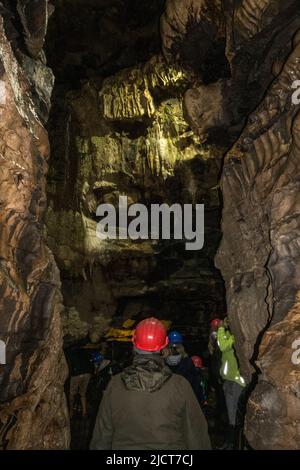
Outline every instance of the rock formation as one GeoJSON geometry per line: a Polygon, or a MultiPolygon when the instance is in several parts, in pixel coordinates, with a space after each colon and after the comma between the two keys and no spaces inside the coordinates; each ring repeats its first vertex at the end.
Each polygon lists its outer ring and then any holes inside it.
{"type": "Polygon", "coordinates": [[[218,176],[220,171],[221,155],[217,148],[206,148],[185,121],[182,108],[182,95],[188,83],[185,74],[179,69],[167,67],[161,56],[155,56],[146,63],[120,72],[103,80],[88,80],[81,89],[66,94],[64,109],[59,114],[53,113],[55,121],[50,120],[51,140],[57,144],[52,150],[48,190],[49,204],[46,221],[49,246],[54,254],[62,273],[64,298],[67,309],[64,322],[66,334],[74,330],[74,309],[80,314],[76,321],[78,328],[82,321],[82,336],[86,335],[85,323],[90,324],[90,331],[95,331],[97,322],[100,335],[116,316],[125,320],[132,315],[145,314],[150,310],[163,317],[200,327],[203,344],[207,342],[208,314],[223,309],[222,281],[212,262],[219,238],[218,220],[219,214],[218,176]],[[148,206],[152,203],[198,203],[206,201],[206,249],[197,253],[185,252],[182,241],[120,240],[101,241],[96,236],[96,209],[102,202],[117,205],[120,195],[126,195],[130,204],[140,202],[148,206]]]}
{"type": "Polygon", "coordinates": [[[45,179],[49,149],[48,139],[44,124],[48,114],[53,78],[51,71],[46,67],[42,49],[50,10],[47,0],[36,2],[28,8],[30,2],[21,0],[17,4],[17,10],[8,7],[4,1],[0,6],[0,43],[1,77],[0,85],[1,141],[0,167],[1,195],[0,218],[1,233],[0,266],[0,336],[6,345],[6,365],[0,365],[0,424],[1,446],[10,449],[62,449],[68,447],[68,418],[63,388],[66,375],[66,367],[62,349],[62,340],[60,324],[61,299],[59,274],[52,255],[46,245],[43,235],[43,218],[46,206],[45,179]],[[14,26],[18,15],[24,30],[17,32],[14,26]]]}
{"type": "Polygon", "coordinates": [[[223,237],[218,256],[218,263],[222,270],[227,286],[227,298],[229,310],[232,314],[232,325],[236,332],[239,357],[245,374],[249,379],[251,363],[259,369],[258,383],[249,400],[246,428],[248,437],[254,448],[299,449],[300,409],[299,365],[292,362],[293,344],[300,336],[298,261],[299,255],[299,205],[299,141],[300,107],[292,102],[293,83],[299,73],[300,42],[295,39],[291,53],[260,105],[250,117],[247,125],[238,141],[226,156],[222,180],[222,189],[224,197],[223,228],[223,237]],[[239,240],[239,252],[235,249],[239,240]]]}
{"type": "Polygon", "coordinates": [[[245,0],[213,3],[205,0],[168,1],[161,24],[165,56],[170,63],[180,64],[194,73],[194,83],[185,96],[186,115],[194,130],[206,141],[223,143],[225,150],[240,136],[226,155],[221,180],[224,205],[222,221],[222,240],[216,260],[226,283],[227,306],[231,325],[236,337],[236,346],[243,375],[254,390],[249,399],[246,426],[246,434],[251,445],[258,449],[299,449],[300,404],[299,384],[300,370],[298,365],[292,361],[293,345],[300,335],[299,321],[298,242],[299,223],[298,210],[299,106],[292,103],[293,83],[300,77],[299,60],[299,38],[300,14],[298,1],[245,0]],[[225,67],[215,67],[215,58],[213,52],[223,42],[223,55],[220,50],[219,63],[230,65],[230,74],[225,67]],[[198,65],[195,44],[197,36],[205,46],[200,52],[198,65]],[[212,77],[207,74],[208,70],[214,70],[212,77]]]}

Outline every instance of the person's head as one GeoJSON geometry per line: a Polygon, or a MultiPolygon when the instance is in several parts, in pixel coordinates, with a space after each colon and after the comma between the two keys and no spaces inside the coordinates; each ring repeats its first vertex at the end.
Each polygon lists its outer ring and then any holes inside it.
{"type": "Polygon", "coordinates": [[[214,318],[216,319],[211,320],[210,325],[211,331],[217,331],[220,326],[221,326],[222,320],[218,318],[214,318]]]}
{"type": "Polygon", "coordinates": [[[100,339],[101,336],[100,336],[99,332],[92,330],[90,330],[89,333],[89,337],[90,341],[92,344],[96,344],[99,343],[100,339]]]}
{"type": "Polygon", "coordinates": [[[172,346],[176,346],[183,345],[183,337],[181,333],[177,331],[173,330],[175,331],[171,331],[168,333],[169,345],[172,346]]]}
{"type": "Polygon", "coordinates": [[[196,356],[192,356],[191,358],[193,362],[195,367],[198,369],[202,369],[203,367],[203,362],[202,357],[194,355],[196,356]]]}
{"type": "Polygon", "coordinates": [[[165,327],[162,322],[155,318],[151,317],[141,321],[137,326],[133,334],[133,338],[132,339],[134,347],[135,352],[144,354],[151,353],[160,353],[163,349],[167,347],[169,341],[165,327]]]}
{"type": "Polygon", "coordinates": [[[98,351],[95,351],[91,353],[91,362],[93,362],[96,366],[100,365],[100,364],[103,360],[104,358],[102,354],[98,351]]]}
{"type": "Polygon", "coordinates": [[[176,345],[169,344],[168,349],[168,353],[165,358],[166,363],[170,366],[176,366],[179,364],[182,359],[184,354],[184,350],[183,345],[180,344],[176,345]]]}

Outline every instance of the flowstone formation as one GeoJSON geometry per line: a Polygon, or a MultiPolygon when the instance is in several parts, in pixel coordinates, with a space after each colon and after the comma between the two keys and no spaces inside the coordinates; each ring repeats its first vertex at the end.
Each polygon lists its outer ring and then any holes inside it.
{"type": "Polygon", "coordinates": [[[222,280],[212,262],[219,238],[218,219],[220,205],[218,183],[221,162],[218,147],[206,148],[187,124],[183,114],[183,94],[188,84],[187,77],[180,68],[168,67],[161,56],[155,56],[146,63],[124,70],[103,80],[97,79],[87,81],[80,90],[70,92],[65,96],[63,107],[58,97],[58,107],[50,122],[51,140],[57,144],[52,147],[51,167],[48,180],[48,208],[46,220],[48,243],[61,269],[65,304],[64,323],[65,335],[70,337],[86,336],[87,330],[102,336],[112,322],[150,313],[198,328],[203,338],[203,347],[207,340],[208,315],[223,308],[222,280]],[[206,203],[206,248],[200,252],[185,251],[184,241],[120,240],[101,240],[96,237],[97,207],[103,203],[109,203],[118,208],[119,196],[127,196],[129,204],[142,203],[149,207],[151,203],[206,203]]]}
{"type": "Polygon", "coordinates": [[[6,345],[5,364],[0,366],[0,422],[1,448],[14,449],[61,449],[69,447],[69,426],[63,387],[67,372],[62,349],[62,338],[60,324],[61,299],[59,274],[52,255],[46,244],[42,233],[44,212],[46,207],[45,178],[49,148],[47,133],[44,127],[48,114],[54,76],[46,65],[42,48],[46,31],[48,18],[52,10],[47,1],[31,2],[18,0],[14,9],[10,2],[0,2],[0,102],[1,124],[0,176],[1,188],[0,219],[1,244],[0,259],[0,338],[6,345]]]}
{"type": "Polygon", "coordinates": [[[168,0],[161,24],[164,54],[170,64],[180,64],[195,77],[184,98],[186,116],[195,132],[207,142],[221,141],[226,154],[221,180],[224,207],[222,221],[222,240],[215,260],[225,280],[228,312],[231,326],[236,338],[236,346],[242,373],[253,390],[249,398],[246,422],[246,434],[250,444],[256,449],[299,449],[300,413],[300,365],[292,359],[296,342],[300,338],[299,295],[299,190],[299,104],[293,102],[294,82],[300,78],[300,58],[299,39],[300,17],[299,2],[273,0],[214,2],[202,0],[168,0]],[[204,45],[197,56],[199,42],[204,45]]]}
{"type": "Polygon", "coordinates": [[[300,338],[299,284],[299,208],[300,106],[293,103],[292,98],[294,80],[300,72],[300,37],[299,34],[292,44],[292,52],[257,110],[250,116],[249,121],[239,140],[226,156],[222,182],[224,198],[223,229],[224,235],[217,259],[227,283],[227,298],[229,307],[234,314],[232,320],[238,339],[237,344],[241,352],[240,360],[246,375],[250,372],[249,362],[253,361],[259,369],[258,383],[249,400],[246,428],[249,439],[255,448],[299,449],[300,413],[300,365],[293,361],[293,343],[300,338]],[[257,357],[253,346],[258,340],[260,344],[257,357]],[[237,259],[235,253],[245,254],[237,259]],[[236,249],[237,239],[239,243],[238,253],[236,249]]]}

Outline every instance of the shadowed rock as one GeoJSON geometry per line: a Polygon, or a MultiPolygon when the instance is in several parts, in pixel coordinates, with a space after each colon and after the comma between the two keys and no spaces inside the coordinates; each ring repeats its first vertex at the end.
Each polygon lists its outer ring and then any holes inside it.
{"type": "Polygon", "coordinates": [[[193,79],[185,97],[185,111],[192,128],[204,139],[218,143],[226,150],[236,141],[226,155],[221,180],[224,205],[222,227],[223,236],[216,259],[216,264],[221,270],[226,283],[228,312],[231,326],[236,338],[236,346],[242,373],[249,384],[258,375],[258,383],[249,399],[246,427],[247,436],[252,447],[262,449],[275,448],[299,449],[299,389],[300,368],[292,362],[293,344],[300,334],[298,312],[299,274],[299,156],[299,105],[292,104],[293,82],[300,78],[299,59],[299,42],[300,14],[298,1],[262,0],[258,1],[250,0],[222,2],[225,24],[220,21],[220,6],[215,5],[212,13],[204,0],[179,2],[169,0],[161,25],[165,57],[170,62],[181,63],[183,67],[193,69],[193,79]],[[223,51],[230,67],[230,73],[227,78],[220,67],[221,75],[213,77],[214,85],[208,84],[202,69],[202,61],[215,45],[210,44],[203,33],[204,29],[209,36],[211,31],[218,30],[214,37],[226,37],[226,46],[223,51]],[[192,23],[198,35],[199,67],[191,66],[196,60],[191,48],[193,43],[188,32],[192,23]],[[190,60],[182,60],[186,50],[190,60]]]}
{"type": "MultiPolygon", "coordinates": [[[[63,354],[60,321],[61,300],[59,274],[52,255],[45,243],[43,235],[43,217],[46,206],[45,185],[46,160],[49,154],[49,144],[42,117],[46,113],[38,108],[37,94],[33,97],[32,78],[17,60],[21,51],[14,49],[7,37],[3,17],[0,17],[0,58],[4,68],[1,77],[1,98],[0,103],[1,123],[0,127],[1,161],[0,179],[1,189],[0,222],[1,239],[0,252],[0,335],[6,346],[6,365],[0,365],[0,426],[3,446],[9,449],[62,449],[68,447],[69,433],[67,411],[63,388],[66,375],[66,366],[63,354]]],[[[50,101],[51,79],[43,92],[46,99],[50,101]]],[[[44,24],[44,14],[42,9],[40,21],[44,24]]],[[[48,78],[52,76],[48,70],[48,78]]]]}

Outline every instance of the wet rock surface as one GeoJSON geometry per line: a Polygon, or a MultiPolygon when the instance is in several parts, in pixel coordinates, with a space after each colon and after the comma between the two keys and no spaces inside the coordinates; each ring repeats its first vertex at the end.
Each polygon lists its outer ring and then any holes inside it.
{"type": "Polygon", "coordinates": [[[246,434],[252,447],[260,449],[299,448],[299,404],[298,385],[300,373],[299,365],[292,361],[293,345],[299,336],[298,309],[298,208],[299,106],[292,102],[293,84],[299,77],[299,6],[297,1],[234,1],[218,3],[210,10],[211,2],[187,0],[183,2],[169,0],[161,24],[165,56],[169,63],[180,63],[194,72],[196,85],[186,91],[184,101],[187,119],[196,133],[206,141],[223,143],[226,154],[221,179],[221,188],[223,196],[222,240],[215,260],[226,282],[227,306],[231,326],[236,338],[236,346],[242,373],[254,392],[250,395],[246,424],[246,434]],[[224,77],[224,68],[218,67],[219,76],[208,77],[203,70],[194,66],[193,54],[188,52],[184,61],[185,51],[192,51],[197,30],[205,45],[202,57],[214,60],[214,56],[208,52],[216,47],[213,38],[223,37],[226,45],[219,59],[219,65],[227,60],[230,67],[229,75],[224,77]]]}
{"type": "Polygon", "coordinates": [[[69,425],[63,387],[67,371],[63,354],[60,321],[61,300],[59,273],[51,253],[47,247],[43,235],[43,216],[46,208],[45,177],[49,147],[47,133],[44,127],[44,119],[48,112],[53,76],[42,60],[42,48],[47,20],[47,2],[36,2],[28,17],[25,2],[19,1],[18,6],[25,32],[25,42],[13,25],[18,13],[1,4],[0,28],[1,90],[0,106],[1,120],[0,131],[1,137],[0,174],[1,190],[0,229],[1,233],[0,262],[0,336],[6,347],[6,365],[0,365],[0,412],[1,446],[10,449],[63,449],[69,445],[69,425]],[[40,29],[39,23],[45,27],[40,29]]]}
{"type": "Polygon", "coordinates": [[[255,448],[300,448],[296,436],[299,431],[299,396],[297,391],[299,380],[299,365],[292,362],[293,344],[299,337],[298,299],[299,285],[297,269],[299,216],[298,211],[299,106],[292,102],[293,82],[299,70],[299,42],[294,41],[291,52],[281,72],[270,88],[265,98],[251,117],[239,141],[226,156],[222,183],[225,206],[223,217],[223,238],[218,257],[218,264],[222,267],[227,286],[229,305],[234,313],[232,322],[238,334],[238,348],[240,352],[240,361],[246,377],[250,378],[250,361],[259,368],[258,383],[249,402],[247,427],[249,438],[255,448]],[[226,260],[229,251],[233,254],[234,237],[228,235],[234,230],[237,238],[244,237],[243,260],[231,257],[230,268],[226,260]],[[254,349],[259,345],[258,355],[254,349]],[[256,332],[251,326],[255,323],[256,332]]]}

